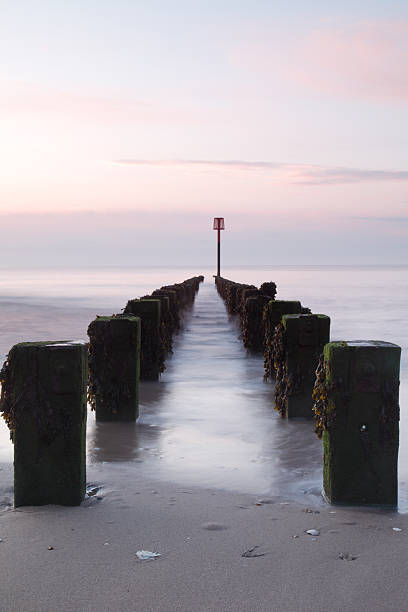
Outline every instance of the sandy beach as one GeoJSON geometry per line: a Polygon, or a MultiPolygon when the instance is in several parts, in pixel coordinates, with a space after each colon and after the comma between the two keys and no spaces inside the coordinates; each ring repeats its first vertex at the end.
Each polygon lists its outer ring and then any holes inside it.
{"type": "Polygon", "coordinates": [[[92,494],[80,507],[68,508],[51,506],[13,510],[3,505],[0,517],[1,609],[10,611],[177,610],[243,610],[405,610],[408,588],[406,580],[408,517],[393,511],[342,508],[325,505],[310,507],[280,498],[268,498],[219,490],[177,486],[146,479],[141,474],[133,480],[121,476],[120,466],[103,466],[90,472],[92,494]],[[157,551],[162,556],[150,561],[137,560],[137,550],[157,551]],[[314,528],[321,533],[314,537],[304,532],[314,528]],[[102,480],[104,485],[95,492],[102,480]]]}

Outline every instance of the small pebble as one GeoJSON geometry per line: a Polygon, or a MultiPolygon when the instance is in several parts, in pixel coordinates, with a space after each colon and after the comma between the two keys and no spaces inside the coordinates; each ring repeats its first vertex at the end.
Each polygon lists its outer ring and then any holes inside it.
{"type": "Polygon", "coordinates": [[[357,557],[357,556],[346,552],[344,553],[340,553],[339,555],[339,559],[343,560],[352,561],[358,558],[357,557]]]}
{"type": "Polygon", "coordinates": [[[48,546],[48,549],[49,551],[54,550],[53,546],[48,546]]]}

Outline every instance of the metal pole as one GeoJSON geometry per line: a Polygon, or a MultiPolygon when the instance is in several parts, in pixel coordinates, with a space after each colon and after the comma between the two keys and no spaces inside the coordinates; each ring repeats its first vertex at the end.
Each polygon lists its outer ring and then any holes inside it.
{"type": "Polygon", "coordinates": [[[221,276],[220,271],[220,229],[218,229],[217,232],[218,236],[217,253],[217,276],[221,276]]]}

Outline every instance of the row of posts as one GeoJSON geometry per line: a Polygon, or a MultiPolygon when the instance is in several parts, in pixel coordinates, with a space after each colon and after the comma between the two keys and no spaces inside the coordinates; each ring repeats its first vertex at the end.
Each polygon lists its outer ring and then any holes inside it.
{"type": "Polygon", "coordinates": [[[253,352],[264,353],[264,379],[275,378],[275,408],[286,418],[302,417],[315,419],[315,432],[323,441],[323,486],[325,496],[331,503],[397,506],[397,467],[399,440],[399,378],[401,349],[396,344],[380,341],[344,341],[330,342],[330,318],[325,315],[312,313],[298,301],[275,300],[276,285],[270,282],[261,284],[260,288],[231,281],[218,276],[215,281],[218,292],[224,300],[228,312],[239,317],[244,347],[253,352]]]}
{"type": "Polygon", "coordinates": [[[157,380],[165,367],[165,359],[172,351],[173,337],[182,324],[183,314],[193,303],[203,277],[198,276],[177,284],[162,287],[148,296],[128,301],[123,313],[97,317],[88,327],[89,343],[60,341],[20,343],[12,347],[0,373],[1,391],[0,412],[10,429],[10,436],[14,444],[14,488],[15,506],[52,504],[77,505],[84,499],[86,483],[86,441],[87,395],[98,421],[134,421],[138,418],[139,380],[157,380]]]}

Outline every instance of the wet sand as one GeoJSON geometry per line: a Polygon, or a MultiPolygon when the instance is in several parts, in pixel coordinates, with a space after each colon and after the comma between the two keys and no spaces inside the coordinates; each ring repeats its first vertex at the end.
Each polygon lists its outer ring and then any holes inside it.
{"type": "Polygon", "coordinates": [[[101,471],[91,469],[89,475],[97,480],[103,475],[104,487],[77,508],[45,507],[5,511],[0,516],[1,609],[13,611],[180,610],[238,610],[405,610],[408,591],[406,580],[408,517],[394,512],[323,507],[320,511],[280,498],[263,498],[252,495],[159,483],[140,476],[131,481],[122,478],[119,466],[104,466],[101,471]],[[160,557],[149,562],[136,559],[137,550],[147,550],[160,553],[160,557]],[[321,533],[316,539],[304,532],[308,529],[318,529],[321,533]],[[259,557],[242,557],[243,553],[252,549],[259,557]],[[392,531],[394,526],[404,531],[392,531]]]}
{"type": "Polygon", "coordinates": [[[321,444],[313,434],[311,421],[288,423],[272,411],[272,386],[262,383],[262,357],[248,357],[242,348],[234,321],[229,320],[212,284],[201,288],[194,310],[186,318],[184,332],[176,339],[175,352],[160,383],[143,384],[138,424],[95,424],[94,415],[89,417],[87,482],[90,495],[79,508],[46,507],[12,509],[13,498],[10,447],[2,456],[0,467],[0,609],[17,611],[70,610],[382,610],[405,609],[408,590],[406,584],[408,515],[393,511],[331,507],[321,497],[321,444]],[[162,555],[153,561],[138,561],[136,551],[149,550],[162,555]],[[307,529],[318,529],[318,537],[305,534],[307,529]]]}

